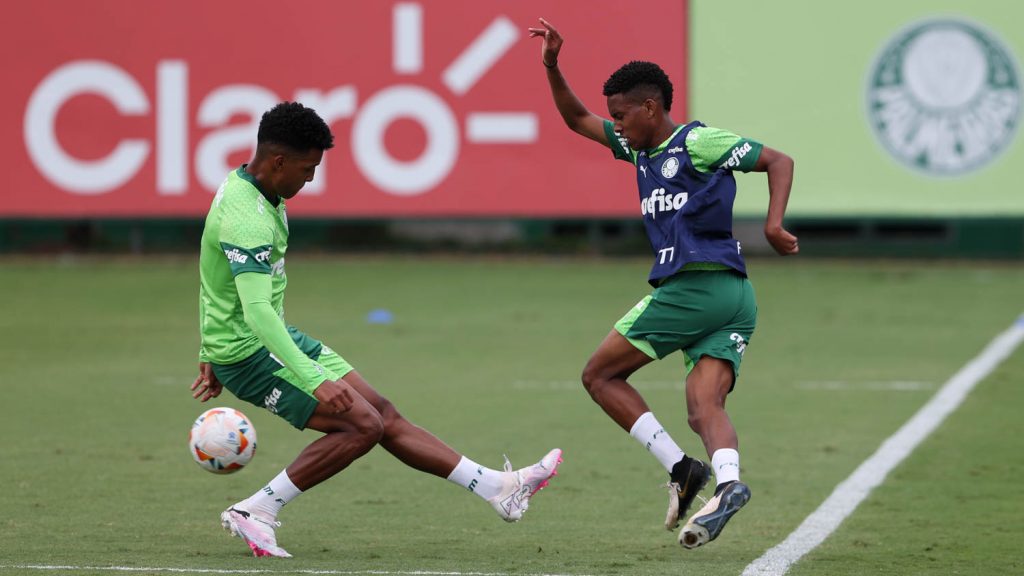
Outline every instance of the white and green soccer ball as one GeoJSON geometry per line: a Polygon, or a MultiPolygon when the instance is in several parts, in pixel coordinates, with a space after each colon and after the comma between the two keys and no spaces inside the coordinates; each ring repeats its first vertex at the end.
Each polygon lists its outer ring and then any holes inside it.
{"type": "Polygon", "coordinates": [[[225,406],[208,410],[200,415],[193,424],[189,436],[189,447],[192,457],[200,467],[212,473],[227,474],[240,470],[250,462],[256,450],[256,432],[251,422],[241,411],[225,406]]]}

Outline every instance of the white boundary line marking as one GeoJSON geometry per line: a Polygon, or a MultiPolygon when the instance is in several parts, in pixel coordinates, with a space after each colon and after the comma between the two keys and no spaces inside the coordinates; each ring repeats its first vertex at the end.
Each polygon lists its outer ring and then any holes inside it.
{"type": "Polygon", "coordinates": [[[973,388],[1009,356],[1024,339],[1024,314],[1012,326],[992,340],[986,348],[958,372],[909,420],[895,433],[885,441],[873,455],[859,466],[848,478],[838,485],[830,496],[793,532],[781,543],[772,548],[745,568],[741,576],[782,576],[797,561],[824,541],[886,477],[888,473],[898,465],[960,405],[973,388]]]}
{"type": "MultiPolygon", "coordinates": [[[[493,572],[470,572],[419,570],[413,571],[361,570],[298,569],[294,570],[248,569],[220,569],[198,568],[157,567],[105,566],[40,565],[39,565],[0,565],[0,571],[10,570],[69,571],[101,571],[130,573],[135,572],[155,572],[209,574],[283,574],[331,575],[352,576],[366,575],[377,576],[513,576],[507,573],[493,572]]],[[[547,574],[534,574],[533,576],[585,576],[583,575],[547,574]]]]}

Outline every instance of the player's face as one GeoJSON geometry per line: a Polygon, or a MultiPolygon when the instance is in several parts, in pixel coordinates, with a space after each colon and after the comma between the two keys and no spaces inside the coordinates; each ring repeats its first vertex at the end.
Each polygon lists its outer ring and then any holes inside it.
{"type": "Polygon", "coordinates": [[[623,94],[614,94],[608,97],[607,102],[609,113],[614,124],[614,131],[625,138],[631,149],[638,150],[650,148],[654,145],[651,141],[654,133],[653,115],[646,101],[639,101],[623,94]]]}
{"type": "Polygon", "coordinates": [[[277,195],[286,199],[294,197],[305,184],[313,179],[316,167],[322,162],[323,150],[312,149],[302,154],[291,153],[282,155],[278,167],[275,185],[277,195]]]}

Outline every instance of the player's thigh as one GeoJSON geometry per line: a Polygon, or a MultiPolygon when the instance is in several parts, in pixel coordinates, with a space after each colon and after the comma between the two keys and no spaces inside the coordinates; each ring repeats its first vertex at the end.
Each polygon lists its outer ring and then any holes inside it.
{"type": "Polygon", "coordinates": [[[730,391],[739,375],[744,354],[756,329],[757,315],[756,299],[749,281],[744,278],[740,283],[723,291],[723,298],[726,294],[728,299],[735,303],[731,317],[726,321],[701,338],[689,344],[684,350],[689,367],[707,357],[725,361],[732,367],[732,381],[730,391]]]}
{"type": "Polygon", "coordinates": [[[629,339],[617,329],[612,329],[588,360],[583,372],[583,380],[585,384],[608,378],[626,378],[641,367],[651,362],[654,358],[642,341],[629,339]]]}
{"type": "Polygon", "coordinates": [[[338,432],[353,432],[361,434],[380,434],[383,430],[383,424],[381,416],[377,410],[356,390],[351,407],[343,412],[338,412],[332,407],[322,403],[317,404],[314,411],[308,419],[305,427],[325,433],[338,432]]]}

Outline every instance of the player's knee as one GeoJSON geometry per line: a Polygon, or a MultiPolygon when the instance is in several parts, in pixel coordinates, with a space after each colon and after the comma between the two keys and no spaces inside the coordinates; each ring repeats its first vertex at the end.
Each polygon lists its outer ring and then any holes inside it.
{"type": "Polygon", "coordinates": [[[361,438],[364,443],[372,446],[379,443],[384,433],[384,424],[383,419],[379,413],[367,404],[365,408],[352,415],[350,419],[354,429],[355,434],[361,438]]]}
{"type": "Polygon", "coordinates": [[[701,413],[693,411],[688,412],[688,423],[692,431],[693,431],[699,435],[703,427],[703,422],[706,420],[701,413]]]}
{"type": "Polygon", "coordinates": [[[387,398],[382,398],[375,406],[381,417],[384,429],[385,437],[394,429],[402,425],[405,420],[394,405],[387,398]]]}
{"type": "Polygon", "coordinates": [[[581,374],[581,380],[584,387],[591,396],[595,395],[605,380],[601,377],[600,372],[594,364],[593,361],[588,361],[581,374]]]}

